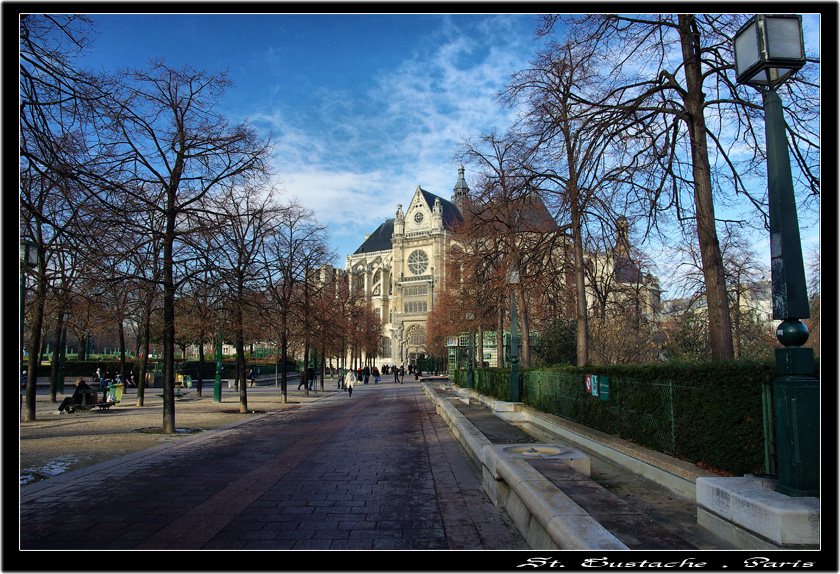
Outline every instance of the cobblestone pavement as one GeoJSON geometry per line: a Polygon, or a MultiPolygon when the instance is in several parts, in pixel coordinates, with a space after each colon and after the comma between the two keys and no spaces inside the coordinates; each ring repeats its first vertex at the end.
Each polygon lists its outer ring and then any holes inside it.
{"type": "Polygon", "coordinates": [[[331,550],[502,549],[525,550],[529,548],[505,513],[492,505],[462,450],[416,382],[356,386],[352,398],[341,391],[292,411],[271,412],[216,431],[209,431],[22,487],[20,505],[20,548],[24,550],[211,549],[300,549],[331,550]]]}

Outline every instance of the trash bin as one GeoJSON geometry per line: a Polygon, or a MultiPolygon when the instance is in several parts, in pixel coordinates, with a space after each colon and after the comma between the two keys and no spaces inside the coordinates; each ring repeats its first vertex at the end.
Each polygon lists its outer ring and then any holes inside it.
{"type": "Polygon", "coordinates": [[[116,400],[118,404],[120,403],[123,395],[124,389],[124,383],[118,383],[113,385],[112,384],[113,393],[116,400]]]}

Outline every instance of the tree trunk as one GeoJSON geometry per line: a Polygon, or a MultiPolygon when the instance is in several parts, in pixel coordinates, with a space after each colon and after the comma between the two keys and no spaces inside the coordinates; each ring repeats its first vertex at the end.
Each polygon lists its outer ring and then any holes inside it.
{"type": "Polygon", "coordinates": [[[126,358],[125,337],[124,326],[121,318],[118,325],[118,332],[120,352],[120,370],[119,370],[121,379],[124,385],[126,378],[126,358]]]}
{"type": "Polygon", "coordinates": [[[520,284],[513,288],[516,299],[517,309],[517,319],[519,327],[520,342],[522,346],[522,352],[520,358],[520,366],[523,368],[530,368],[531,364],[530,357],[530,345],[529,322],[528,313],[526,305],[524,292],[520,284]]]}
{"type": "Polygon", "coordinates": [[[176,215],[176,184],[169,185],[166,214],[166,228],[163,245],[163,382],[163,432],[167,434],[173,434],[175,430],[174,384],[175,380],[174,363],[175,353],[175,295],[174,272],[174,246],[176,215]]]}
{"type": "MultiPolygon", "coordinates": [[[[33,310],[29,341],[27,348],[28,352],[26,399],[24,422],[32,422],[36,421],[36,396],[37,372],[39,364],[39,352],[41,341],[41,332],[43,324],[44,304],[47,292],[45,279],[46,265],[43,257],[39,254],[36,294],[33,310]]],[[[41,239],[39,236],[38,242],[39,246],[41,239]]],[[[15,383],[19,386],[20,380],[15,383]]]]}
{"type": "Polygon", "coordinates": [[[498,308],[496,332],[497,331],[496,343],[497,359],[497,368],[504,368],[504,306],[499,304],[498,308]]]}
{"type": "Polygon", "coordinates": [[[483,368],[484,345],[483,346],[484,334],[483,326],[479,325],[478,330],[477,339],[478,337],[477,346],[477,368],[483,368]]]}
{"type": "Polygon", "coordinates": [[[143,332],[142,339],[141,356],[139,368],[138,379],[136,382],[137,388],[137,394],[136,405],[140,407],[144,406],[144,395],[148,364],[150,341],[151,301],[147,301],[146,308],[144,309],[143,324],[143,332]]]}
{"type": "Polygon", "coordinates": [[[722,258],[716,228],[711,173],[708,157],[706,130],[704,118],[704,98],[700,57],[700,36],[694,29],[694,15],[679,15],[679,27],[685,70],[687,94],[683,97],[687,113],[685,119],[689,132],[695,190],[696,223],[705,283],[711,347],[713,360],[730,360],[734,358],[731,323],[722,258]]]}
{"type": "Polygon", "coordinates": [[[239,328],[236,336],[237,372],[237,379],[239,383],[240,413],[247,413],[247,392],[246,369],[244,351],[244,334],[242,330],[241,312],[239,312],[238,322],[239,328]]]}
{"type": "Polygon", "coordinates": [[[576,306],[576,322],[577,326],[576,333],[577,339],[576,350],[577,366],[584,366],[588,364],[588,324],[585,279],[585,267],[582,239],[582,228],[581,215],[574,200],[571,211],[572,218],[575,280],[576,306]]]}
{"type": "Polygon", "coordinates": [[[59,365],[61,346],[62,341],[61,336],[63,325],[64,313],[64,309],[59,309],[56,318],[56,324],[54,334],[55,347],[52,355],[50,381],[50,402],[57,402],[57,390],[59,365]]]}
{"type": "MultiPolygon", "coordinates": [[[[199,343],[199,363],[197,373],[197,379],[196,383],[197,391],[197,396],[200,397],[202,396],[203,384],[203,374],[205,361],[204,350],[204,341],[202,340],[199,343]]],[[[202,330],[202,339],[204,334],[202,330]]]]}

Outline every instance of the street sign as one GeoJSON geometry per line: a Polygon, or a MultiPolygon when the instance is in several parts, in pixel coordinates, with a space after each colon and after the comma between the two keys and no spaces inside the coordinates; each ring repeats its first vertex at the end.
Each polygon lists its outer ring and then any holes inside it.
{"type": "Polygon", "coordinates": [[[598,377],[599,389],[599,398],[604,401],[609,400],[609,377],[602,375],[598,377]]]}

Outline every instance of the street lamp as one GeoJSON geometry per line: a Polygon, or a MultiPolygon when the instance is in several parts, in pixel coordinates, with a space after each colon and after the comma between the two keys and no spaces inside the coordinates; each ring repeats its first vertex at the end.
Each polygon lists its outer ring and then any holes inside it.
{"type": "Polygon", "coordinates": [[[801,15],[756,15],[744,24],[734,37],[737,83],[750,85],[763,93],[764,103],[768,174],[768,188],[772,286],[773,318],[782,321],[776,330],[777,338],[785,347],[776,351],[776,367],[779,377],[773,383],[779,482],[777,491],[794,496],[815,496],[819,494],[819,383],[814,377],[814,351],[801,347],[808,340],[808,329],[800,320],[810,317],[794,191],[782,104],[775,90],[805,64],[805,57],[801,15]]]}
{"type": "Polygon", "coordinates": [[[219,325],[219,335],[216,353],[216,369],[214,385],[213,402],[221,402],[221,396],[222,356],[223,335],[222,330],[223,320],[220,308],[219,325]]]}
{"type": "Polygon", "coordinates": [[[518,269],[512,269],[507,272],[506,278],[508,286],[511,286],[511,325],[510,356],[511,370],[509,387],[510,401],[517,402],[521,401],[519,381],[519,362],[518,351],[519,343],[517,331],[515,291],[515,287],[519,282],[520,278],[518,269]]]}
{"type": "MultiPolygon", "coordinates": [[[[34,267],[38,261],[38,254],[36,244],[26,239],[21,239],[20,246],[20,262],[22,266],[20,277],[20,349],[20,365],[18,376],[18,384],[20,384],[20,377],[23,371],[23,357],[25,352],[24,337],[24,322],[25,310],[26,288],[26,277],[27,273],[26,269],[34,267]]],[[[29,373],[27,377],[36,376],[36,373],[29,373]]]]}
{"type": "Polygon", "coordinates": [[[60,335],[59,348],[59,361],[56,384],[57,392],[63,394],[64,392],[66,357],[66,339],[67,323],[71,315],[71,311],[64,311],[62,322],[62,327],[60,335]]]}
{"type": "MultiPolygon", "coordinates": [[[[473,336],[472,327],[470,324],[469,332],[469,354],[468,363],[467,384],[467,388],[471,389],[474,388],[474,341],[473,336]]],[[[467,312],[465,317],[467,321],[472,322],[475,317],[473,312],[467,312]]]]}

